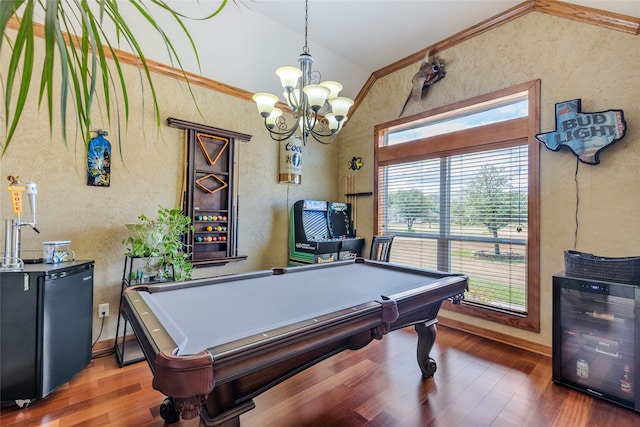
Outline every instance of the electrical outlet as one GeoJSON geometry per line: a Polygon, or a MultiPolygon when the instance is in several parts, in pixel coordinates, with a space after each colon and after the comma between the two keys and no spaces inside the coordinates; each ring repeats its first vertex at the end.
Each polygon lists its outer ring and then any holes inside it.
{"type": "Polygon", "coordinates": [[[99,304],[98,311],[98,316],[99,318],[108,317],[109,315],[109,304],[107,303],[102,303],[104,304],[99,304]]]}

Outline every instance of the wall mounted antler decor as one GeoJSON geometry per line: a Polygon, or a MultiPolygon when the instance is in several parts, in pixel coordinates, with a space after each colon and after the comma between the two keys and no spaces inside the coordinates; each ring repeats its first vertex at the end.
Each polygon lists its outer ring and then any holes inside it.
{"type": "Polygon", "coordinates": [[[400,113],[399,117],[401,117],[409,101],[409,100],[418,101],[422,98],[423,93],[432,85],[446,76],[445,67],[444,63],[439,58],[433,57],[430,58],[430,49],[426,54],[422,62],[418,71],[414,76],[412,80],[412,89],[400,113]]]}

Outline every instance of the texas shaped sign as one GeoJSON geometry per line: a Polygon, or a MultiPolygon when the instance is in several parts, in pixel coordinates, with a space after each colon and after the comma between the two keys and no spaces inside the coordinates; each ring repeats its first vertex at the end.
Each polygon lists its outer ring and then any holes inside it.
{"type": "Polygon", "coordinates": [[[611,110],[593,113],[582,113],[581,108],[581,99],[576,99],[555,104],[556,128],[553,132],[540,133],[536,135],[536,139],[543,143],[547,148],[553,151],[559,151],[561,147],[566,146],[576,155],[581,162],[593,165],[599,164],[599,156],[600,152],[625,136],[626,130],[626,124],[622,110],[611,110]]]}

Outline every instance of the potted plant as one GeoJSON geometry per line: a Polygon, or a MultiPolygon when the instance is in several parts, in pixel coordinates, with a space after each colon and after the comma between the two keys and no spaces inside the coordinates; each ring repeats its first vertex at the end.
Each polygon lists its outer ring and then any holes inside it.
{"type": "Polygon", "coordinates": [[[190,218],[182,213],[180,208],[171,209],[160,206],[157,219],[153,220],[142,214],[138,217],[139,223],[127,225],[131,234],[123,242],[127,249],[126,256],[145,257],[149,266],[159,271],[157,279],[162,280],[172,276],[177,281],[190,280],[193,266],[189,259],[190,255],[187,251],[187,246],[183,240],[184,234],[193,229],[190,218]]]}

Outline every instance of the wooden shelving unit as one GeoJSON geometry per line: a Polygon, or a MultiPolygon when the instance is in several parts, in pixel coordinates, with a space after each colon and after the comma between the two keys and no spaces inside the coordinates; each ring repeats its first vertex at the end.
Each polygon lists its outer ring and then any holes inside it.
{"type": "Polygon", "coordinates": [[[238,223],[237,218],[236,145],[238,141],[249,141],[252,136],[173,118],[168,118],[169,126],[185,129],[187,145],[187,160],[185,165],[186,189],[182,211],[192,219],[193,229],[186,235],[186,242],[190,249],[191,261],[196,267],[201,266],[222,265],[232,261],[244,260],[248,256],[238,255],[237,242],[238,223]]]}
{"type": "MultiPolygon", "coordinates": [[[[117,322],[114,350],[120,367],[144,360],[144,355],[139,345],[132,328],[128,335],[129,326],[129,322],[123,312],[119,310],[119,316],[117,322]]],[[[148,269],[147,264],[148,257],[141,257],[125,256],[120,295],[121,294],[119,308],[122,304],[122,297],[124,290],[130,286],[141,284],[151,284],[172,283],[173,279],[165,280],[159,280],[148,275],[138,273],[148,269]]]]}

